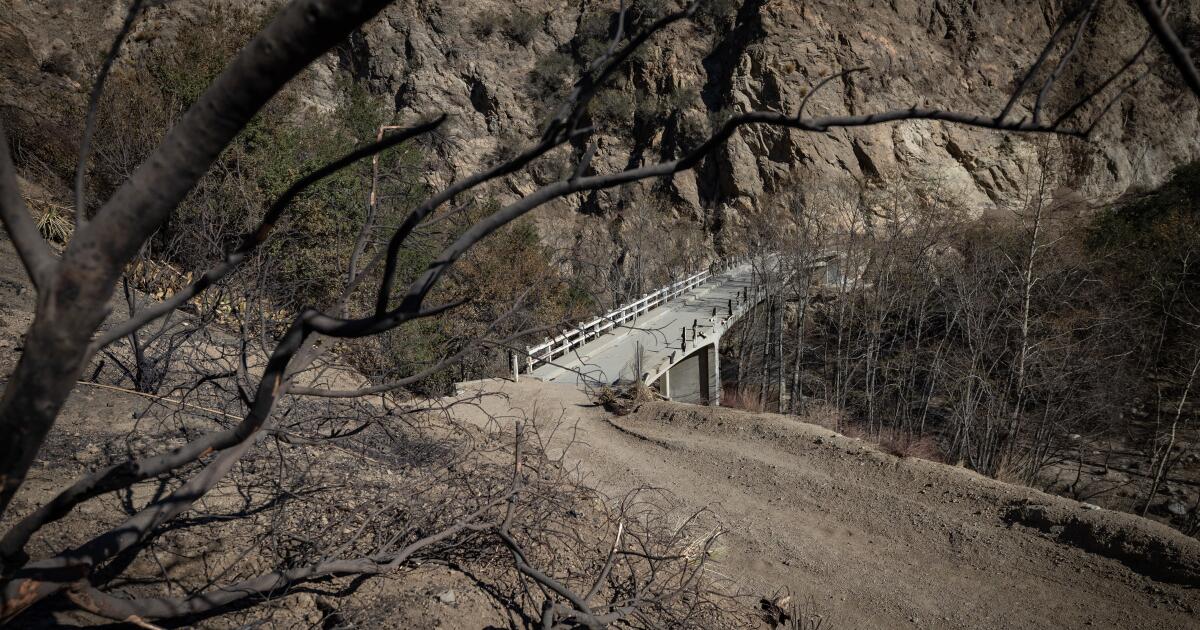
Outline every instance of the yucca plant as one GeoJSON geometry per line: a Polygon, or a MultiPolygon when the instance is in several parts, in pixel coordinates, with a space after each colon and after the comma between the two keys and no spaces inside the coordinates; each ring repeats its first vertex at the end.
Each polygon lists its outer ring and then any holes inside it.
{"type": "Polygon", "coordinates": [[[36,220],[36,227],[45,239],[58,243],[66,243],[72,235],[74,226],[71,209],[66,206],[43,200],[33,200],[32,205],[41,211],[36,220]]]}

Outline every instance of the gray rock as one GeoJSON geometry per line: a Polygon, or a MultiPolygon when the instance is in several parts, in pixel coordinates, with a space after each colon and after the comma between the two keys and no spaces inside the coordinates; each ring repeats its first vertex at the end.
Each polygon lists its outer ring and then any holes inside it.
{"type": "MultiPolygon", "coordinates": [[[[971,10],[947,11],[934,2],[897,0],[872,3],[743,2],[734,31],[723,34],[682,22],[656,37],[617,80],[615,88],[666,118],[666,124],[597,129],[597,173],[676,157],[711,130],[711,121],[724,113],[756,109],[794,113],[817,80],[846,68],[868,66],[870,71],[829,83],[806,104],[809,115],[857,114],[925,104],[970,113],[994,113],[1052,32],[1052,16],[1011,2],[972,3],[971,10]]],[[[613,226],[632,209],[646,207],[645,199],[662,195],[670,202],[654,209],[656,229],[666,234],[692,229],[705,235],[698,252],[711,256],[719,243],[734,244],[797,188],[817,189],[853,179],[870,181],[888,195],[892,184],[925,181],[935,199],[978,215],[1017,196],[1038,175],[1040,157],[1064,155],[1080,172],[1060,185],[1097,203],[1125,192],[1131,185],[1154,186],[1176,165],[1200,156],[1200,119],[1195,98],[1179,99],[1172,72],[1153,72],[1137,86],[1136,106],[1118,107],[1098,129],[1094,145],[1058,138],[1005,135],[922,121],[818,133],[755,126],[743,129],[692,173],[677,175],[671,183],[566,198],[536,215],[539,233],[552,248],[601,252],[588,264],[614,265],[629,236],[613,226]]],[[[580,9],[600,5],[559,0],[529,0],[518,5],[545,18],[526,42],[516,42],[500,29],[479,27],[512,12],[515,3],[499,0],[452,4],[428,0],[396,0],[356,35],[353,45],[322,58],[298,85],[301,99],[317,111],[332,111],[339,103],[338,80],[347,76],[362,78],[394,104],[396,121],[408,123],[442,112],[450,115],[424,183],[435,189],[495,161],[495,156],[537,137],[546,113],[530,88],[530,74],[553,52],[583,49],[580,9]]],[[[77,50],[103,50],[121,21],[120,3],[78,3],[78,11],[58,11],[56,1],[24,1],[0,27],[0,44],[13,56],[10,73],[0,73],[0,103],[14,111],[13,128],[35,129],[44,105],[85,99],[77,50]]],[[[1091,64],[1077,79],[1091,84],[1122,61],[1115,53],[1141,38],[1144,27],[1129,3],[1110,3],[1095,19],[1096,28],[1081,56],[1091,64]]],[[[153,12],[154,32],[165,39],[187,22],[190,3],[172,3],[153,12]]],[[[535,189],[534,175],[521,172],[484,191],[506,201],[535,189]]],[[[554,164],[569,164],[582,149],[578,146],[550,157],[554,164]]],[[[1013,120],[1030,114],[1025,100],[1013,111],[1013,120]]],[[[1064,108],[1057,94],[1047,106],[1057,112],[1064,108]]],[[[129,55],[148,45],[132,38],[129,55]]]]}
{"type": "MultiPolygon", "coordinates": [[[[774,3],[746,4],[735,33],[717,34],[683,24],[659,36],[618,85],[644,102],[703,91],[705,97],[672,102],[687,126],[702,134],[720,112],[768,109],[793,113],[817,79],[844,68],[866,65],[874,69],[851,80],[831,82],[807,104],[810,115],[861,113],[925,103],[967,112],[993,112],[1051,32],[1044,15],[997,2],[946,15],[931,3],[774,3]]],[[[1062,182],[1092,198],[1111,198],[1135,183],[1152,186],[1176,164],[1200,155],[1200,123],[1193,100],[1170,98],[1173,89],[1153,74],[1144,80],[1123,132],[1117,129],[1117,115],[1100,126],[1096,145],[1086,147],[1068,140],[1001,135],[928,122],[914,122],[817,134],[760,127],[743,128],[694,175],[682,175],[656,191],[667,194],[674,208],[662,207],[654,219],[663,232],[717,224],[706,249],[720,242],[731,243],[798,185],[817,186],[844,178],[879,182],[927,180],[937,197],[978,214],[1008,201],[1036,176],[1043,154],[1067,155],[1084,167],[1077,181],[1062,182]]],[[[366,46],[356,51],[376,88],[395,95],[399,119],[414,119],[439,110],[452,114],[446,134],[455,139],[448,164],[430,177],[435,186],[487,163],[499,146],[535,136],[541,123],[539,108],[528,88],[530,72],[552,51],[576,49],[579,4],[544,0],[522,6],[546,14],[546,26],[527,45],[511,41],[501,31],[479,36],[471,26],[482,15],[512,11],[508,3],[490,0],[460,6],[424,0],[406,0],[386,8],[383,18],[364,29],[366,46]]],[[[568,240],[577,232],[596,242],[573,245],[601,249],[628,236],[605,226],[630,209],[644,204],[635,196],[602,192],[589,199],[563,200],[566,210],[587,210],[586,218],[541,220],[537,228],[550,244],[568,240]]],[[[592,163],[599,173],[675,156],[696,141],[689,133],[637,133],[600,127],[596,137],[600,150],[592,163]]],[[[1096,50],[1124,50],[1122,45],[1140,37],[1140,24],[1130,8],[1119,3],[1098,19],[1096,50]]],[[[530,190],[535,181],[526,173],[511,178],[501,196],[530,190]]],[[[1030,114],[1022,104],[1013,117],[1030,114]]]]}

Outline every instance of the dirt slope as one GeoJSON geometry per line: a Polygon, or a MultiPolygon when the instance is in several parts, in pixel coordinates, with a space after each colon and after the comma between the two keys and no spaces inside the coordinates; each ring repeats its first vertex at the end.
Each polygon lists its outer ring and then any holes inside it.
{"type": "Polygon", "coordinates": [[[665,403],[647,403],[629,416],[615,417],[595,407],[570,386],[491,381],[479,387],[508,395],[488,398],[485,407],[492,414],[512,417],[527,412],[576,424],[583,443],[573,450],[580,466],[604,490],[614,495],[643,484],[671,490],[687,508],[709,507],[729,532],[715,568],[754,592],[768,594],[783,588],[806,598],[838,628],[1200,628],[1200,543],[1164,526],[1126,514],[1085,508],[1083,504],[981,477],[964,469],[883,454],[859,441],[787,417],[665,403]]]}

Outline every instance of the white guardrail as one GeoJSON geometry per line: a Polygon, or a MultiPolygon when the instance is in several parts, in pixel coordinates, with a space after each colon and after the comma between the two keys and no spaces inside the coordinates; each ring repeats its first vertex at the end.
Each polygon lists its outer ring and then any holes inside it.
{"type": "MultiPolygon", "coordinates": [[[[713,277],[749,260],[748,256],[723,259],[708,269],[671,283],[588,322],[581,322],[572,330],[544,340],[541,344],[525,347],[525,372],[530,373],[537,367],[580,347],[612,329],[633,321],[647,312],[693,289],[713,277]]],[[[512,358],[514,375],[520,373],[518,357],[515,353],[512,358]]]]}

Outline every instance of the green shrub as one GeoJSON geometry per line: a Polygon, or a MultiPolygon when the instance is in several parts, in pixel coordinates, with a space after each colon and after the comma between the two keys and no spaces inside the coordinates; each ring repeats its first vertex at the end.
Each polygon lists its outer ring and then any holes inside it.
{"type": "Polygon", "coordinates": [[[613,126],[624,126],[632,124],[637,107],[632,95],[617,89],[606,89],[597,93],[593,98],[589,106],[589,111],[597,123],[613,126]]]}
{"type": "Polygon", "coordinates": [[[561,52],[553,51],[539,58],[531,71],[529,80],[532,96],[537,99],[548,100],[562,95],[569,83],[574,77],[575,64],[570,56],[561,52]]]}
{"type": "Polygon", "coordinates": [[[1113,287],[1114,302],[1132,303],[1135,316],[1130,318],[1128,333],[1149,340],[1143,343],[1159,348],[1147,358],[1160,374],[1186,375],[1194,360],[1195,322],[1200,321],[1200,266],[1195,265],[1195,255],[1200,249],[1200,161],[1176,168],[1167,184],[1154,191],[1137,195],[1098,213],[1090,225],[1088,244],[1103,265],[1106,284],[1113,287]]]}
{"type": "MultiPolygon", "coordinates": [[[[303,108],[293,91],[285,91],[271,101],[235,139],[154,239],[150,256],[186,271],[207,269],[246,231],[256,226],[271,203],[298,178],[375,137],[380,125],[391,123],[388,104],[361,85],[347,79],[338,85],[339,104],[332,112],[303,108]]],[[[417,322],[343,349],[349,361],[375,381],[392,380],[419,372],[483,334],[518,302],[523,305],[489,335],[500,336],[559,321],[580,307],[558,275],[551,256],[531,222],[520,221],[497,231],[465,256],[428,299],[435,304],[470,296],[470,303],[441,316],[417,322]]],[[[162,136],[253,33],[258,24],[239,21],[241,14],[231,10],[152,52],[136,72],[126,68],[114,74],[101,115],[93,180],[111,190],[154,149],[162,136]]],[[[365,215],[372,170],[368,159],[314,184],[291,204],[255,257],[245,264],[248,291],[260,291],[264,315],[286,318],[302,307],[328,307],[344,285],[346,265],[365,215]]],[[[425,157],[419,145],[407,144],[380,155],[378,227],[371,240],[378,248],[389,232],[426,193],[420,180],[425,157]]],[[[474,210],[412,236],[401,251],[396,286],[400,290],[427,268],[434,255],[471,223],[499,206],[490,200],[474,210]]],[[[430,377],[416,389],[430,393],[443,393],[453,381],[488,374],[507,366],[502,350],[486,349],[474,353],[460,369],[430,377]]],[[[539,60],[531,76],[538,92],[559,94],[571,80],[575,66],[570,56],[555,52],[539,60]]],[[[370,281],[348,304],[353,313],[374,306],[370,281]]],[[[266,332],[274,331],[280,322],[266,321],[266,332]]]]}
{"type": "MultiPolygon", "coordinates": [[[[374,140],[379,126],[390,121],[386,101],[373,95],[362,85],[346,79],[338,84],[339,102],[333,112],[302,109],[294,90],[286,90],[268,103],[230,145],[155,237],[152,254],[185,270],[200,270],[211,266],[240,234],[255,227],[273,201],[299,178],[360,145],[374,140]]],[[[176,38],[149,51],[140,68],[125,67],[114,73],[100,111],[92,180],[98,196],[108,196],[156,146],[165,132],[258,29],[264,17],[243,9],[215,8],[176,38]]],[[[264,266],[261,276],[271,280],[261,287],[274,310],[329,305],[343,284],[346,263],[365,215],[371,175],[371,160],[365,160],[313,185],[291,204],[252,264],[264,266]]],[[[421,192],[418,178],[421,153],[408,144],[380,155],[380,223],[393,224],[421,192]]]]}
{"type": "Polygon", "coordinates": [[[471,20],[471,33],[481,39],[485,39],[491,36],[498,28],[503,18],[494,11],[486,10],[475,14],[471,20]]]}
{"type": "Polygon", "coordinates": [[[536,35],[543,27],[546,15],[540,13],[518,8],[503,21],[503,32],[514,41],[522,45],[527,45],[531,43],[536,35]]]}
{"type": "MultiPolygon", "coordinates": [[[[1200,160],[1176,168],[1168,182],[1156,190],[1136,195],[1099,213],[1091,226],[1090,243],[1093,247],[1116,246],[1127,246],[1152,237],[1156,227],[1174,220],[1200,218],[1200,160]]],[[[1153,247],[1152,243],[1141,243],[1145,246],[1153,247]]]]}
{"type": "MultiPolygon", "coordinates": [[[[533,222],[523,219],[502,228],[467,252],[429,299],[432,304],[468,299],[464,305],[438,316],[384,334],[378,352],[359,351],[355,363],[374,378],[386,381],[411,376],[449,355],[456,354],[481,337],[504,338],[528,329],[551,325],[567,318],[580,319],[586,311],[557,272],[551,251],[542,242],[533,222]]],[[[428,234],[401,254],[399,279],[409,280],[425,269],[443,246],[472,224],[501,208],[498,200],[490,199],[452,219],[446,231],[428,234]]],[[[474,347],[458,367],[423,380],[414,389],[427,395],[447,394],[453,382],[504,373],[509,367],[506,349],[486,346],[474,347]]]]}
{"type": "Polygon", "coordinates": [[[739,0],[711,0],[700,3],[694,18],[695,22],[708,31],[718,33],[723,33],[732,29],[735,24],[740,4],[739,0]]]}
{"type": "Polygon", "coordinates": [[[658,125],[662,124],[666,117],[673,111],[667,107],[667,98],[656,95],[639,89],[634,92],[632,96],[635,106],[635,114],[638,119],[658,125]]]}
{"type": "Polygon", "coordinates": [[[681,111],[696,106],[700,103],[700,94],[694,87],[684,87],[676,86],[663,98],[663,108],[665,112],[670,113],[677,111],[681,111]]]}
{"type": "Polygon", "coordinates": [[[612,14],[608,12],[588,12],[580,21],[575,34],[576,50],[578,55],[585,63],[597,58],[607,50],[610,42],[610,27],[612,19],[612,14]]]}
{"type": "Polygon", "coordinates": [[[147,67],[152,79],[160,90],[176,102],[182,109],[194,102],[219,74],[233,55],[238,50],[266,25],[270,15],[257,13],[244,6],[215,4],[208,8],[206,15],[188,27],[181,28],[176,38],[166,45],[152,47],[148,53],[147,67]]]}

